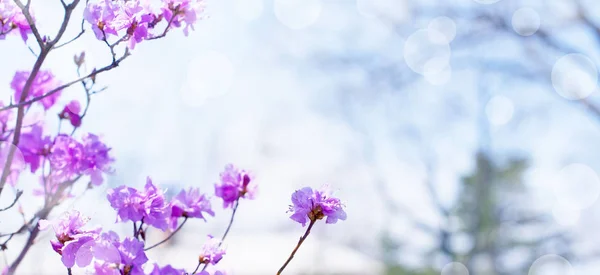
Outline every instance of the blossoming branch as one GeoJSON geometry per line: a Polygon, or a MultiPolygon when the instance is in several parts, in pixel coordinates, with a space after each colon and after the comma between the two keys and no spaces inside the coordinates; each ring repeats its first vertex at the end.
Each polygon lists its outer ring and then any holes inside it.
{"type": "MultiPolygon", "coordinates": [[[[43,201],[42,207],[18,228],[10,233],[0,233],[0,249],[9,250],[8,243],[17,235],[27,235],[23,244],[9,247],[20,248],[16,257],[3,269],[2,274],[14,274],[43,230],[53,230],[55,238],[51,240],[48,249],[59,254],[67,274],[73,274],[74,268],[83,268],[104,275],[179,274],[226,275],[217,265],[226,255],[225,239],[230,231],[241,201],[255,199],[258,190],[254,175],[231,164],[227,165],[214,186],[214,194],[209,194],[195,187],[183,189],[171,199],[148,177],[144,188],[138,189],[124,185],[108,190],[106,198],[116,213],[115,222],[132,224],[131,235],[123,236],[99,226],[91,227],[89,217],[77,210],[72,210],[53,220],[47,219],[57,206],[82,194],[73,194],[74,186],[84,185],[87,190],[103,185],[106,175],[115,173],[113,166],[115,159],[99,133],[79,133],[90,107],[92,96],[104,91],[107,87],[98,87],[98,75],[116,68],[140,45],[149,41],[166,37],[171,30],[181,29],[186,37],[205,12],[204,0],[95,0],[67,2],[60,0],[64,12],[62,22],[55,34],[41,33],[36,24],[35,12],[31,9],[31,0],[0,0],[0,39],[20,38],[26,43],[34,39],[39,49],[30,49],[37,59],[29,70],[16,70],[10,85],[12,97],[0,102],[0,197],[8,184],[15,194],[0,211],[13,210],[24,191],[18,189],[21,175],[27,172],[39,178],[39,186],[29,191],[43,201]],[[229,222],[222,235],[216,237],[209,235],[202,247],[198,249],[198,261],[185,268],[168,265],[160,266],[147,258],[146,251],[159,248],[181,230],[189,220],[208,222],[208,218],[215,216],[211,200],[220,199],[224,209],[230,210],[229,222]],[[90,29],[98,43],[104,44],[111,57],[105,66],[84,71],[86,52],[74,54],[73,62],[78,78],[70,80],[59,79],[44,63],[51,53],[77,40],[85,34],[90,29]],[[72,15],[80,4],[84,5],[80,32],[72,38],[63,39],[67,26],[72,23],[72,15]],[[156,243],[147,243],[146,236],[149,230],[168,232],[168,237],[156,243]],[[70,99],[69,90],[79,82],[85,93],[85,102],[70,99]],[[57,129],[51,129],[45,118],[56,114],[60,122],[57,129]],[[63,105],[57,104],[64,97],[69,103],[63,105]]],[[[347,219],[342,203],[326,188],[316,190],[306,187],[292,194],[291,219],[309,227],[277,274],[281,274],[292,259],[316,222],[324,218],[327,224],[347,219]]]]}

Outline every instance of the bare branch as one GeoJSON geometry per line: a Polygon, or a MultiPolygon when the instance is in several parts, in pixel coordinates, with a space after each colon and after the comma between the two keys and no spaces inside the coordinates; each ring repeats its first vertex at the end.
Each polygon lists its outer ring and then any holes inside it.
{"type": "Polygon", "coordinates": [[[13,207],[21,196],[22,196],[23,192],[22,190],[18,190],[12,203],[8,206],[4,208],[0,209],[0,212],[5,211],[13,207]]]}

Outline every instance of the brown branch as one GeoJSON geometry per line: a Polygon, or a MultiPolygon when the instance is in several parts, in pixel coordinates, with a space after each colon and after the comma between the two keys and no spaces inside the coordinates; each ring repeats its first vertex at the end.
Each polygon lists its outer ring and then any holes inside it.
{"type": "Polygon", "coordinates": [[[293,250],[289,257],[280,269],[278,270],[277,275],[280,275],[286,267],[291,261],[295,255],[295,254],[310,233],[311,229],[314,225],[316,221],[316,219],[311,219],[311,221],[304,235],[300,238],[298,243],[296,246],[293,250]]]}
{"type": "Polygon", "coordinates": [[[131,54],[127,51],[122,57],[118,59],[114,62],[106,66],[87,75],[74,80],[60,86],[50,91],[45,94],[17,104],[13,104],[0,108],[0,111],[4,111],[9,109],[18,108],[25,106],[43,99],[51,95],[71,86],[72,85],[88,78],[94,77],[100,73],[110,70],[118,66],[118,64],[131,54]]]}

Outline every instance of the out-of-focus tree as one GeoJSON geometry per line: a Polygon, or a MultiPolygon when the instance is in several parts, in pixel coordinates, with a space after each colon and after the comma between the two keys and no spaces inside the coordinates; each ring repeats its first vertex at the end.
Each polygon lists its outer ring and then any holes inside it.
{"type": "MultiPolygon", "coordinates": [[[[545,254],[554,253],[574,261],[591,259],[573,250],[574,236],[557,227],[550,213],[531,210],[528,190],[523,183],[530,159],[522,154],[499,153],[488,148],[489,139],[512,139],[510,135],[498,136],[490,131],[485,108],[493,93],[521,86],[542,88],[545,98],[525,95],[520,99],[534,107],[520,114],[524,116],[537,112],[548,113],[549,99],[556,110],[572,107],[571,111],[585,110],[600,122],[600,97],[592,92],[597,89],[597,62],[600,58],[600,8],[595,1],[526,1],[512,0],[490,1],[459,0],[453,1],[377,0],[372,3],[392,3],[387,6],[372,4],[369,16],[392,35],[385,47],[360,48],[353,43],[345,44],[345,51],[325,49],[314,53],[313,63],[325,73],[348,74],[353,82],[340,82],[338,97],[341,105],[350,110],[346,115],[354,128],[363,133],[368,141],[367,155],[374,149],[373,128],[354,115],[359,110],[365,114],[380,107],[373,102],[406,100],[395,108],[406,109],[387,113],[389,119],[385,136],[405,140],[411,136],[415,147],[430,147],[434,138],[458,124],[467,124],[477,128],[480,143],[472,148],[473,170],[460,180],[458,197],[451,205],[440,202],[432,177],[437,167],[446,165],[430,155],[433,149],[422,150],[422,158],[430,167],[425,185],[434,208],[445,222],[445,226],[435,226],[419,220],[418,215],[391,196],[388,187],[394,183],[381,178],[372,184],[379,190],[390,216],[402,216],[412,221],[415,229],[433,237],[437,243],[422,261],[428,266],[439,270],[441,253],[446,261],[463,262],[472,273],[485,275],[526,274],[533,261],[545,254]],[[460,71],[465,87],[449,87],[437,83],[442,74],[427,73],[427,66],[445,67],[440,60],[446,58],[445,46],[448,46],[448,61],[452,74],[460,71]],[[425,86],[428,91],[442,91],[429,97],[443,97],[444,110],[429,109],[414,113],[410,105],[425,86]],[[418,30],[437,30],[433,41],[421,41],[423,37],[412,37],[418,30]],[[404,61],[393,58],[404,50],[404,61]],[[393,13],[393,7],[407,10],[401,13],[393,13]],[[581,52],[583,58],[566,55],[581,52]],[[564,66],[558,63],[564,57],[568,57],[564,66]],[[594,63],[588,67],[586,56],[594,63]],[[416,48],[411,54],[407,47],[416,48]],[[441,16],[443,20],[430,23],[441,16]],[[454,94],[454,88],[463,90],[454,94]],[[398,14],[409,16],[393,17],[398,14]]],[[[411,238],[396,239],[387,231],[382,233],[382,258],[389,267],[389,274],[429,274],[430,270],[416,271],[396,262],[411,251],[404,246],[411,238]]]]}

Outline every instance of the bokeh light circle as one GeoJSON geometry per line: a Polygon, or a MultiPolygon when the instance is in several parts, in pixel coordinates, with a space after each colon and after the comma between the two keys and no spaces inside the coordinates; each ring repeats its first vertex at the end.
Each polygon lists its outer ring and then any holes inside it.
{"type": "MultiPolygon", "coordinates": [[[[443,16],[432,19],[428,26],[428,30],[433,31],[429,33],[437,33],[441,34],[440,38],[442,38],[442,43],[449,43],[455,38],[456,34],[456,26],[455,21],[448,17],[443,16]]],[[[437,37],[432,38],[436,39],[437,37]]]]}
{"type": "Polygon", "coordinates": [[[274,0],[274,11],[276,16],[279,21],[290,29],[297,30],[305,28],[315,23],[318,19],[322,11],[322,5],[321,0],[274,0]]]}
{"type": "Polygon", "coordinates": [[[446,264],[443,268],[440,275],[469,275],[469,271],[465,265],[459,262],[453,262],[446,264]]]}
{"type": "Polygon", "coordinates": [[[503,125],[507,123],[512,119],[514,111],[514,105],[512,101],[508,98],[502,95],[498,95],[491,98],[488,102],[485,109],[486,114],[491,124],[498,126],[503,125]]]}
{"type": "Polygon", "coordinates": [[[427,29],[423,29],[415,32],[406,41],[404,47],[404,58],[406,63],[410,69],[419,74],[425,74],[425,72],[432,74],[439,72],[448,67],[451,55],[451,50],[448,43],[439,43],[445,40],[439,38],[445,36],[435,30],[427,29]]]}
{"type": "Polygon", "coordinates": [[[600,194],[600,179],[595,171],[587,165],[578,163],[573,163],[562,168],[553,180],[553,190],[558,202],[564,206],[572,209],[581,210],[589,207],[596,202],[600,194]]]}
{"type": "Polygon", "coordinates": [[[514,31],[523,36],[528,36],[532,35],[538,31],[540,27],[541,23],[540,16],[537,11],[531,8],[521,8],[514,12],[512,19],[512,24],[514,31]]]}
{"type": "Polygon", "coordinates": [[[529,270],[528,275],[574,275],[574,271],[569,261],[562,257],[558,255],[552,254],[548,254],[537,259],[531,266],[529,270]]]}
{"type": "Polygon", "coordinates": [[[594,62],[586,56],[581,54],[567,54],[559,59],[554,65],[552,69],[551,76],[552,84],[557,93],[563,97],[572,100],[576,100],[585,98],[591,95],[597,88],[598,74],[598,70],[594,62]]]}

